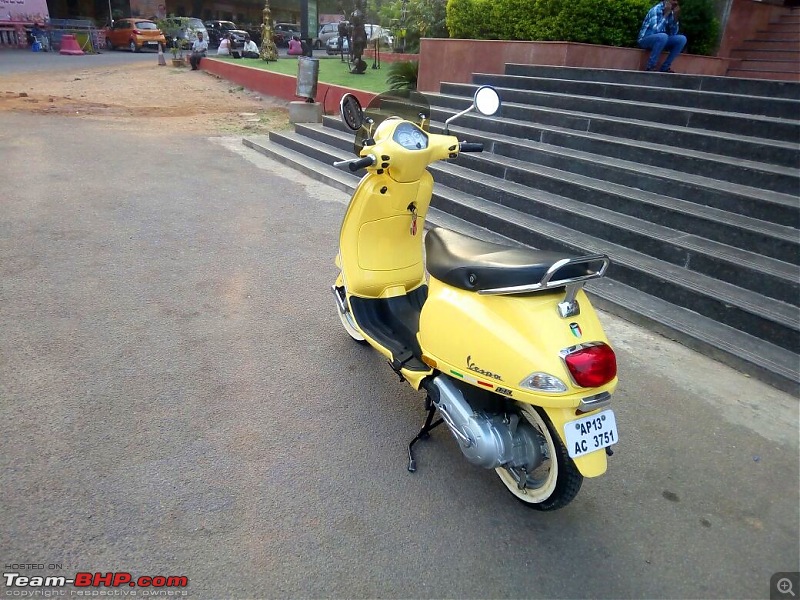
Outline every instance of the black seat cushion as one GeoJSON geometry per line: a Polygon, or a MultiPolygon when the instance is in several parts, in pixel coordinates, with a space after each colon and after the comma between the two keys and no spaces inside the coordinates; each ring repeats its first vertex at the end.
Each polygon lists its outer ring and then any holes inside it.
{"type": "MultiPolygon", "coordinates": [[[[529,285],[538,283],[554,263],[560,260],[578,257],[557,253],[512,247],[480,240],[442,228],[433,228],[427,232],[425,241],[427,269],[431,275],[449,285],[463,289],[475,291],[529,285]]],[[[575,278],[591,274],[590,264],[567,265],[558,271],[557,279],[575,278]]]]}

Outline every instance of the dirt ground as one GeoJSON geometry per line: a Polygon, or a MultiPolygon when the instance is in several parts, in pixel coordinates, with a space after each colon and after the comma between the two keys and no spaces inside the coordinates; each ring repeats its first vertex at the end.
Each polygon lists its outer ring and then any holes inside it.
{"type": "Polygon", "coordinates": [[[152,63],[141,63],[8,75],[0,79],[0,110],[44,114],[72,115],[77,119],[97,119],[106,121],[114,128],[140,127],[145,120],[149,127],[210,135],[224,135],[242,132],[263,133],[271,129],[288,129],[288,101],[261,95],[204,72],[169,66],[158,66],[155,55],[152,63]]]}

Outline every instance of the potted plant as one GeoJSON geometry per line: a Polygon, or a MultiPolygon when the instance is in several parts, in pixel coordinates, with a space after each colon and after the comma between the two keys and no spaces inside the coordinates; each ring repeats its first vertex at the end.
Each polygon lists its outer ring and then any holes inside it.
{"type": "Polygon", "coordinates": [[[177,38],[173,38],[173,41],[171,49],[172,55],[172,62],[173,66],[177,67],[181,67],[185,66],[185,62],[183,56],[183,47],[179,42],[177,38]]]}

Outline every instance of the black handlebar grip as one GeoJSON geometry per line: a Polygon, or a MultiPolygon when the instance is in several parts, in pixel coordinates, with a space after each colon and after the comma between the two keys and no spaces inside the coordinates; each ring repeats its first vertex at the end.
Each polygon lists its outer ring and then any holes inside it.
{"type": "Polygon", "coordinates": [[[349,171],[354,172],[358,170],[373,165],[375,160],[374,157],[370,155],[353,162],[349,163],[349,171]]]}
{"type": "Polygon", "coordinates": [[[461,142],[459,145],[459,152],[482,152],[484,147],[483,143],[477,143],[461,142]]]}

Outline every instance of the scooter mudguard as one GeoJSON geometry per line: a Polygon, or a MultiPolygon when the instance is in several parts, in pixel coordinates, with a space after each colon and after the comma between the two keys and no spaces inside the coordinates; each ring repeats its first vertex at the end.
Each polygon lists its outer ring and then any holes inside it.
{"type": "MultiPolygon", "coordinates": [[[[607,456],[605,450],[601,449],[573,459],[574,463],[583,476],[588,478],[600,476],[606,472],[607,468],[607,456]]],[[[554,428],[558,433],[563,443],[565,443],[564,434],[564,426],[567,422],[577,419],[573,409],[553,408],[543,407],[554,428]]]]}

